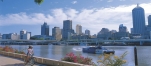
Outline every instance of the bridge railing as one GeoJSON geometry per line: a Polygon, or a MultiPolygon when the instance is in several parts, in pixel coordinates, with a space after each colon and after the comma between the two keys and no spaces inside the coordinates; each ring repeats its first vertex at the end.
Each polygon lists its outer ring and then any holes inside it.
{"type": "MultiPolygon", "coordinates": [[[[35,62],[41,64],[49,65],[56,66],[90,66],[92,65],[87,65],[76,63],[69,62],[57,60],[45,58],[39,57],[34,56],[35,62]]],[[[15,53],[10,52],[0,51],[0,55],[2,55],[15,58],[24,60],[26,56],[26,55],[15,53]]]]}

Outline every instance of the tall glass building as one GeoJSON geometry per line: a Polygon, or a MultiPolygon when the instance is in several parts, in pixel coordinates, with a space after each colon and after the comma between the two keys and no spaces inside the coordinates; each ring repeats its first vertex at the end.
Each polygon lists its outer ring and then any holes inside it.
{"type": "Polygon", "coordinates": [[[86,35],[90,35],[90,30],[86,29],[85,32],[86,35]]]}
{"type": "Polygon", "coordinates": [[[151,27],[151,15],[149,15],[148,18],[148,26],[151,27]]]}
{"type": "Polygon", "coordinates": [[[133,30],[134,34],[139,34],[144,35],[145,33],[145,14],[144,9],[137,4],[137,5],[132,11],[133,27],[133,30]]]}
{"type": "Polygon", "coordinates": [[[49,36],[49,24],[48,26],[46,22],[43,23],[45,24],[41,25],[41,35],[44,35],[49,36]]]}
{"type": "Polygon", "coordinates": [[[65,40],[69,39],[71,36],[71,35],[74,31],[72,29],[72,20],[64,20],[63,23],[63,33],[62,38],[65,40]]]}

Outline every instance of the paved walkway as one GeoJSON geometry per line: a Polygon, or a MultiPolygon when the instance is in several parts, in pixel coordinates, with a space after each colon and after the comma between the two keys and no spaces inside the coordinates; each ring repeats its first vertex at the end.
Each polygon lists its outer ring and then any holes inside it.
{"type": "Polygon", "coordinates": [[[2,56],[0,54],[0,66],[24,66],[24,62],[20,60],[8,57],[2,56]]]}
{"type": "MultiPolygon", "coordinates": [[[[0,66],[25,66],[23,61],[22,61],[18,59],[13,58],[0,55],[0,66]]],[[[36,66],[45,66],[43,65],[33,65],[36,66]]]]}

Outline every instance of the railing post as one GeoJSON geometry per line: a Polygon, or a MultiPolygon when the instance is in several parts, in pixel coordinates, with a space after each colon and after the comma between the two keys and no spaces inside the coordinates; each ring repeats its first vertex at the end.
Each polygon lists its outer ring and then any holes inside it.
{"type": "Polygon", "coordinates": [[[138,62],[137,55],[137,49],[138,48],[134,47],[134,52],[135,62],[135,66],[138,66],[138,62]]]}

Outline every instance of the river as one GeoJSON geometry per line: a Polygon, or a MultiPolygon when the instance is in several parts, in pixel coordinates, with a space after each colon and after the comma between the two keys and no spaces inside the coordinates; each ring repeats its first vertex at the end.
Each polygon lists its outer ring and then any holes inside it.
{"type": "MultiPolygon", "coordinates": [[[[82,52],[82,48],[86,46],[67,46],[51,45],[33,45],[33,47],[35,55],[36,56],[47,58],[61,60],[61,58],[62,58],[68,53],[72,52],[77,55],[81,54],[82,56],[89,57],[93,59],[93,63],[94,62],[96,63],[98,59],[98,56],[101,54],[92,54],[84,53],[82,52]]],[[[115,55],[118,56],[122,55],[123,53],[127,51],[128,53],[125,57],[124,59],[127,60],[127,63],[123,65],[126,66],[135,66],[134,55],[134,46],[102,46],[108,49],[115,50],[115,55]]],[[[135,46],[137,47],[138,61],[139,66],[151,66],[151,62],[150,64],[151,58],[151,54],[150,49],[151,51],[151,46],[135,46]]],[[[19,50],[23,50],[23,51],[27,52],[28,45],[11,45],[12,47],[17,49],[19,50]]]]}

